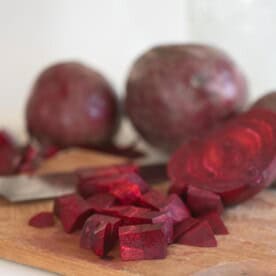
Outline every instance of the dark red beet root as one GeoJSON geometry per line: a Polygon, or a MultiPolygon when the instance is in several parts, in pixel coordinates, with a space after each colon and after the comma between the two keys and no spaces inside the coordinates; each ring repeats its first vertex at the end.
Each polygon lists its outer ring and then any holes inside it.
{"type": "Polygon", "coordinates": [[[222,127],[215,130],[211,133],[201,140],[196,140],[184,145],[174,154],[169,163],[168,169],[168,173],[172,181],[171,191],[177,191],[180,196],[184,196],[189,185],[218,194],[225,205],[235,204],[243,201],[251,197],[267,186],[273,180],[271,176],[271,165],[275,158],[276,150],[275,144],[276,132],[276,114],[267,110],[258,109],[254,109],[231,120],[222,127]]]}
{"type": "Polygon", "coordinates": [[[89,179],[85,181],[80,180],[78,186],[78,190],[80,194],[84,197],[88,197],[96,193],[109,193],[114,196],[124,204],[128,204],[137,201],[141,194],[148,190],[148,185],[140,176],[135,173],[128,173],[124,174],[118,174],[106,177],[100,177],[93,179],[89,179]]]}
{"type": "Polygon", "coordinates": [[[161,229],[163,232],[165,237],[168,244],[170,244],[173,242],[174,228],[174,222],[172,218],[165,213],[161,214],[153,218],[152,221],[153,224],[159,224],[161,225],[161,229]]]}
{"type": "Polygon", "coordinates": [[[276,92],[274,91],[267,94],[266,94],[256,101],[251,108],[263,108],[271,111],[276,112],[276,92]]]}
{"type": "Polygon", "coordinates": [[[160,192],[156,190],[151,189],[146,193],[141,196],[136,204],[143,207],[152,209],[153,210],[158,211],[165,205],[166,201],[166,197],[160,192]]]}
{"type": "Polygon", "coordinates": [[[167,201],[165,205],[161,210],[161,211],[166,212],[168,216],[172,218],[175,223],[180,222],[185,219],[191,216],[189,210],[179,196],[175,194],[171,194],[167,199],[167,201]]]}
{"type": "Polygon", "coordinates": [[[4,130],[0,130],[0,175],[9,175],[15,173],[17,167],[19,162],[20,157],[18,148],[17,147],[11,136],[5,131],[4,130]]]}
{"type": "Polygon", "coordinates": [[[196,225],[198,222],[199,224],[199,219],[193,218],[194,217],[189,217],[178,223],[174,225],[173,241],[176,241],[178,239],[185,233],[190,229],[196,225]]]}
{"type": "Polygon", "coordinates": [[[212,192],[204,190],[191,186],[189,186],[187,191],[187,195],[186,200],[188,206],[193,215],[197,216],[215,210],[220,213],[224,212],[223,211],[223,205],[221,201],[220,196],[212,192]]]}
{"type": "Polygon", "coordinates": [[[137,260],[156,259],[162,259],[166,257],[167,251],[167,242],[163,233],[160,225],[139,225],[137,226],[124,226],[119,228],[120,254],[123,261],[137,260]]]}
{"type": "Polygon", "coordinates": [[[193,227],[191,228],[182,235],[177,241],[177,243],[182,244],[201,247],[215,247],[217,246],[217,242],[214,235],[212,229],[207,221],[201,221],[193,227]]]}
{"type": "Polygon", "coordinates": [[[121,223],[120,219],[108,216],[95,214],[88,218],[84,226],[81,234],[80,245],[82,248],[91,249],[95,252],[96,255],[103,257],[107,255],[107,254],[112,248],[118,238],[118,230],[121,223]]]}
{"type": "Polygon", "coordinates": [[[126,110],[133,124],[143,137],[154,146],[167,150],[175,149],[193,136],[200,136],[211,128],[243,109],[247,96],[247,91],[245,79],[231,58],[218,49],[203,45],[190,45],[173,45],[156,47],[150,50],[140,57],[133,66],[128,77],[126,101],[126,110]]]}
{"type": "Polygon", "coordinates": [[[65,232],[70,233],[74,231],[82,228],[87,218],[91,215],[93,210],[87,202],[77,194],[71,194],[73,195],[68,195],[60,197],[55,199],[54,204],[54,212],[60,219],[63,226],[65,232]]]}
{"type": "Polygon", "coordinates": [[[38,228],[44,228],[54,226],[55,222],[54,220],[54,216],[52,212],[40,212],[32,217],[29,221],[29,225],[38,228]]]}
{"type": "Polygon", "coordinates": [[[114,91],[102,75],[87,66],[74,62],[68,62],[66,63],[61,63],[51,66],[41,73],[34,86],[28,101],[26,111],[27,126],[29,133],[43,144],[53,144],[66,147],[70,146],[95,145],[109,141],[112,137],[117,128],[118,114],[117,100],[114,91]]]}
{"type": "Polygon", "coordinates": [[[207,220],[211,227],[214,233],[214,234],[219,235],[225,235],[229,233],[221,218],[219,213],[216,211],[212,211],[210,212],[205,214],[201,216],[200,215],[200,219],[205,220],[207,220]]]}
{"type": "Polygon", "coordinates": [[[105,193],[98,193],[86,199],[86,200],[89,205],[95,212],[99,212],[104,209],[112,207],[115,203],[116,199],[115,197],[109,194],[105,193]]]}

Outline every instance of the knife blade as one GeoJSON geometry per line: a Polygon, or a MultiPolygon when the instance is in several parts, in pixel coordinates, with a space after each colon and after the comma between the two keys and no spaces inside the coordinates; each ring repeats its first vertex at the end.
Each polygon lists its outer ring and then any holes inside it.
{"type": "MultiPolygon", "coordinates": [[[[3,177],[0,177],[0,196],[2,196],[11,202],[33,201],[34,200],[49,199],[64,195],[70,194],[76,192],[76,185],[78,181],[77,173],[73,172],[57,173],[38,176],[19,175],[3,177]]],[[[140,166],[140,174],[149,184],[153,184],[167,180],[166,169],[166,164],[158,164],[152,164],[144,165],[140,166]]]]}

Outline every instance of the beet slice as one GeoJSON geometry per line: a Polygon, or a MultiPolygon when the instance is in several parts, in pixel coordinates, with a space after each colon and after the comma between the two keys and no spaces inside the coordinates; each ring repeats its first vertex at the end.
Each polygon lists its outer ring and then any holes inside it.
{"type": "Polygon", "coordinates": [[[192,186],[213,192],[221,196],[223,203],[227,205],[238,203],[251,197],[267,186],[267,179],[272,180],[267,173],[267,169],[274,159],[276,152],[276,114],[266,110],[254,109],[235,118],[226,123],[223,127],[218,128],[202,139],[193,141],[182,146],[172,157],[169,163],[168,172],[173,186],[170,190],[178,193],[180,196],[184,196],[188,186],[192,186]]]}
{"type": "Polygon", "coordinates": [[[142,195],[136,203],[138,205],[143,207],[152,209],[153,210],[158,211],[164,206],[166,202],[166,198],[165,195],[158,191],[153,189],[151,189],[146,193],[142,195]]]}
{"type": "Polygon", "coordinates": [[[40,212],[32,217],[29,221],[29,225],[38,228],[44,228],[54,226],[55,222],[54,220],[54,216],[52,212],[40,212]]]}
{"type": "Polygon", "coordinates": [[[188,206],[193,215],[197,216],[215,210],[220,213],[224,212],[223,211],[223,204],[222,204],[220,196],[212,192],[204,190],[198,188],[193,186],[189,186],[187,191],[187,195],[186,200],[188,206]]]}
{"type": "Polygon", "coordinates": [[[107,254],[112,248],[118,238],[118,230],[121,223],[120,219],[104,215],[94,214],[87,219],[84,226],[82,230],[80,241],[80,247],[87,249],[92,249],[97,256],[103,257],[107,255],[107,254]]]}
{"type": "Polygon", "coordinates": [[[174,230],[174,222],[172,218],[165,213],[155,216],[152,220],[152,223],[155,224],[160,224],[161,226],[161,230],[162,230],[168,244],[170,244],[173,242],[174,230]]]}
{"type": "Polygon", "coordinates": [[[117,199],[113,196],[109,194],[105,193],[98,193],[86,199],[87,202],[92,209],[96,212],[100,212],[100,210],[108,208],[114,205],[116,200],[117,199]]]}
{"type": "Polygon", "coordinates": [[[211,227],[207,221],[201,221],[184,233],[177,241],[177,243],[182,244],[201,247],[215,247],[218,245],[211,227]]]}
{"type": "Polygon", "coordinates": [[[179,238],[186,232],[191,228],[196,225],[199,221],[200,220],[192,217],[189,217],[178,223],[174,225],[173,241],[175,241],[179,238]]]}
{"type": "Polygon", "coordinates": [[[212,211],[210,212],[205,214],[201,216],[200,215],[200,219],[205,220],[207,220],[211,227],[214,233],[214,234],[219,235],[224,235],[229,234],[229,233],[226,227],[221,218],[220,214],[216,211],[212,211]]]}
{"type": "Polygon", "coordinates": [[[90,206],[83,198],[76,194],[71,194],[73,195],[68,195],[56,198],[54,202],[54,212],[60,219],[63,226],[65,232],[70,233],[74,231],[82,228],[87,218],[92,214],[93,210],[90,206]]]}
{"type": "Polygon", "coordinates": [[[191,216],[189,209],[186,206],[179,196],[175,194],[170,194],[165,205],[161,210],[162,211],[167,213],[169,217],[171,217],[175,223],[179,222],[191,216]]]}
{"type": "Polygon", "coordinates": [[[113,195],[124,204],[132,203],[136,201],[141,197],[141,193],[147,192],[148,188],[148,184],[138,175],[134,173],[130,173],[128,174],[114,175],[106,177],[100,177],[93,179],[89,179],[86,181],[80,181],[78,184],[78,190],[81,195],[85,198],[91,196],[96,193],[109,193],[113,195]]]}
{"type": "Polygon", "coordinates": [[[145,224],[147,225],[124,226],[119,228],[120,255],[123,261],[137,260],[158,259],[162,259],[166,257],[167,251],[167,242],[160,225],[156,224],[152,225],[145,224]]]}

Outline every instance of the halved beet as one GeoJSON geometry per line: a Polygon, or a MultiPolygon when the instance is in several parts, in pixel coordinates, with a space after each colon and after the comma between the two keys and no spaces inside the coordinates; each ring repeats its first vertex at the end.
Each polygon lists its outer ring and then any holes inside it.
{"type": "Polygon", "coordinates": [[[70,233],[74,231],[82,228],[87,218],[92,214],[93,210],[90,206],[83,198],[76,194],[71,194],[73,195],[68,195],[56,198],[54,202],[54,212],[60,219],[63,226],[65,232],[70,233]]]}
{"type": "Polygon", "coordinates": [[[179,238],[186,232],[191,228],[196,225],[199,221],[200,220],[192,217],[189,217],[180,222],[176,224],[174,224],[174,230],[173,237],[173,241],[175,241],[179,238]]]}
{"type": "Polygon", "coordinates": [[[53,226],[55,223],[54,216],[52,212],[40,212],[32,217],[29,221],[29,225],[38,228],[44,228],[53,226]]]}
{"type": "Polygon", "coordinates": [[[229,233],[226,227],[221,218],[220,214],[216,211],[212,211],[210,212],[205,214],[201,216],[200,217],[201,220],[207,220],[211,227],[214,233],[214,234],[219,235],[225,235],[229,233]]]}
{"type": "Polygon", "coordinates": [[[137,173],[139,169],[136,165],[132,164],[123,164],[119,165],[105,166],[101,167],[89,168],[79,169],[77,172],[78,178],[79,176],[80,181],[85,181],[89,179],[94,179],[100,177],[107,177],[120,174],[127,173],[133,173],[133,172],[137,173]]]}
{"type": "Polygon", "coordinates": [[[113,195],[124,204],[128,204],[136,201],[140,198],[141,194],[148,190],[148,185],[140,176],[135,173],[129,173],[127,174],[119,174],[106,177],[100,177],[93,179],[89,179],[86,181],[79,181],[78,186],[78,190],[80,194],[84,197],[88,197],[96,193],[109,193],[113,195]]]}
{"type": "Polygon", "coordinates": [[[80,247],[88,249],[92,249],[95,253],[97,255],[101,257],[105,256],[112,248],[118,238],[118,230],[121,223],[120,219],[104,215],[94,214],[86,220],[85,224],[82,230],[80,241],[80,247]]]}
{"type": "Polygon", "coordinates": [[[179,196],[175,194],[170,194],[165,205],[164,206],[161,210],[161,211],[166,212],[168,216],[172,218],[174,222],[175,223],[179,222],[191,216],[189,209],[186,206],[179,196]]]}
{"type": "Polygon", "coordinates": [[[165,213],[161,213],[161,214],[156,216],[152,219],[152,223],[155,224],[159,224],[161,225],[161,229],[163,232],[166,239],[169,245],[170,244],[173,242],[174,228],[174,222],[172,218],[165,213]]]}
{"type": "Polygon", "coordinates": [[[153,189],[151,189],[146,193],[142,195],[136,203],[137,205],[154,210],[158,211],[164,206],[166,202],[166,198],[165,195],[158,191],[153,189]]]}
{"type": "Polygon", "coordinates": [[[162,259],[166,257],[167,251],[167,242],[160,225],[156,224],[153,225],[147,224],[146,225],[126,226],[120,227],[119,230],[120,254],[123,261],[137,260],[156,259],[162,259]]]}
{"type": "Polygon", "coordinates": [[[201,189],[198,188],[193,186],[189,186],[187,192],[186,201],[189,208],[193,215],[197,216],[202,214],[207,213],[213,210],[215,210],[220,213],[224,212],[223,211],[223,204],[222,204],[220,196],[212,192],[201,189]]]}
{"type": "Polygon", "coordinates": [[[116,200],[117,199],[113,196],[109,194],[105,193],[98,193],[86,199],[86,200],[89,205],[95,212],[99,212],[100,210],[108,208],[114,205],[116,200]]]}
{"type": "Polygon", "coordinates": [[[207,221],[201,221],[191,228],[184,233],[181,237],[177,239],[177,243],[182,244],[201,247],[215,247],[218,245],[211,227],[207,221]]]}
{"type": "Polygon", "coordinates": [[[267,186],[267,176],[266,170],[273,160],[276,154],[276,114],[266,110],[254,109],[231,120],[222,127],[215,130],[201,140],[195,140],[190,143],[183,145],[173,156],[170,161],[168,168],[168,172],[173,184],[170,191],[176,191],[183,197],[189,185],[216,193],[221,196],[224,204],[234,204],[246,200],[267,186]]]}

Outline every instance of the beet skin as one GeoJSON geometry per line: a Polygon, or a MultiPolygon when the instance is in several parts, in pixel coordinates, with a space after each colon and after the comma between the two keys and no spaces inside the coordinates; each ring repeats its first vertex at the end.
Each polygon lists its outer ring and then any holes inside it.
{"type": "Polygon", "coordinates": [[[170,151],[177,148],[183,142],[194,136],[200,136],[212,127],[243,109],[247,96],[247,88],[245,79],[237,66],[230,57],[220,50],[209,46],[188,44],[186,45],[173,45],[156,47],[146,52],[136,61],[131,70],[127,81],[126,110],[133,124],[146,141],[156,147],[170,151]]]}
{"type": "Polygon", "coordinates": [[[109,141],[117,128],[118,116],[118,109],[117,102],[114,91],[102,75],[90,68],[79,63],[71,62],[55,64],[43,71],[36,81],[28,101],[26,111],[27,127],[30,134],[41,142],[47,144],[53,144],[61,146],[80,146],[95,145],[109,141]]]}

